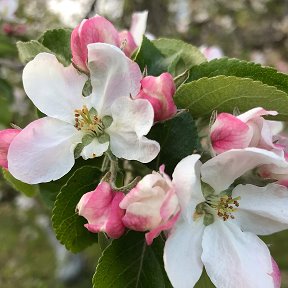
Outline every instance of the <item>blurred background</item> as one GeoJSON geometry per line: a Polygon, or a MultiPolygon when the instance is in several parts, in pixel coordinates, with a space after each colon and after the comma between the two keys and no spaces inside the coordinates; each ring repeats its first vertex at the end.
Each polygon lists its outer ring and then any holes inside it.
{"type": "MultiPolygon", "coordinates": [[[[84,18],[90,17],[97,13],[106,17],[120,29],[129,28],[132,14],[135,11],[149,10],[147,32],[157,37],[171,37],[181,39],[201,48],[207,57],[220,57],[224,55],[257,62],[266,65],[273,66],[284,73],[288,72],[288,1],[274,0],[155,0],[151,1],[139,0],[29,0],[0,0],[0,129],[8,128],[12,122],[23,128],[36,117],[36,112],[23,91],[21,80],[23,66],[19,60],[15,44],[19,40],[37,39],[45,30],[60,27],[74,28],[84,18]],[[5,8],[8,2],[13,9],[8,10],[5,8]]],[[[39,288],[52,287],[57,288],[74,287],[85,288],[91,287],[91,279],[95,269],[99,252],[98,248],[95,244],[82,254],[74,255],[67,253],[55,238],[50,226],[50,211],[41,195],[31,198],[21,195],[6,184],[0,175],[0,288],[39,288]]],[[[283,287],[288,287],[288,232],[282,232],[264,238],[282,271],[283,287]]]]}

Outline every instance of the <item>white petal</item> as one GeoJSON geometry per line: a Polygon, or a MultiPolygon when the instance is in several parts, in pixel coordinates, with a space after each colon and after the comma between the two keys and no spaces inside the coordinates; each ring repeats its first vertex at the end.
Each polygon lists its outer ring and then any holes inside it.
{"type": "Polygon", "coordinates": [[[74,166],[74,149],[77,143],[81,142],[82,134],[77,131],[75,127],[65,122],[50,117],[46,117],[35,121],[30,124],[17,135],[12,142],[9,148],[8,155],[8,169],[14,177],[24,182],[32,184],[47,182],[58,179],[65,175],[74,166]]]}
{"type": "Polygon", "coordinates": [[[205,201],[202,193],[200,179],[200,168],[202,164],[200,160],[200,155],[195,155],[188,156],[180,161],[175,168],[174,172],[172,176],[174,185],[176,189],[176,193],[179,199],[180,205],[182,210],[184,214],[183,216],[187,213],[186,217],[188,222],[194,210],[196,205],[201,202],[205,201]],[[192,201],[192,205],[188,204],[192,201]],[[188,205],[189,205],[189,209],[186,209],[188,205]]]}
{"type": "Polygon", "coordinates": [[[288,189],[283,186],[275,184],[270,184],[265,187],[258,187],[250,184],[248,185],[239,185],[233,190],[232,195],[234,197],[240,196],[239,205],[240,203],[239,209],[234,213],[235,219],[242,229],[242,230],[252,232],[258,235],[268,235],[288,228],[288,189]]]}
{"type": "Polygon", "coordinates": [[[203,266],[201,259],[202,249],[201,245],[204,226],[201,220],[189,224],[186,222],[177,223],[174,229],[166,241],[164,249],[164,263],[167,274],[174,288],[189,288],[193,287],[200,277],[202,272],[203,266]]]}
{"type": "Polygon", "coordinates": [[[140,46],[142,41],[143,36],[145,32],[147,23],[148,11],[146,10],[142,12],[133,13],[132,18],[130,30],[131,33],[137,46],[140,46]]]}
{"type": "Polygon", "coordinates": [[[140,83],[142,76],[139,66],[125,55],[120,49],[112,45],[104,43],[94,43],[88,45],[88,65],[91,76],[91,83],[93,88],[92,97],[93,105],[101,116],[106,115],[111,115],[110,111],[112,103],[118,98],[124,96],[129,98],[131,94],[132,98],[137,95],[140,89],[140,83]]]}
{"type": "Polygon", "coordinates": [[[228,188],[234,181],[236,179],[241,176],[246,172],[261,165],[268,164],[273,164],[279,167],[286,168],[288,167],[288,162],[286,162],[283,153],[278,155],[272,152],[263,149],[255,148],[247,148],[243,149],[233,149],[225,152],[209,160],[201,166],[201,170],[202,180],[210,185],[215,191],[220,192],[228,188]]]}
{"type": "Polygon", "coordinates": [[[115,156],[129,160],[136,160],[145,163],[152,161],[159,153],[160,149],[158,142],[150,140],[143,136],[147,134],[153,125],[153,117],[154,113],[151,104],[146,100],[141,99],[133,100],[129,98],[122,97],[113,102],[111,110],[113,121],[110,127],[106,131],[110,136],[110,147],[112,152],[115,156]]]}
{"type": "Polygon", "coordinates": [[[271,256],[266,244],[259,239],[256,235],[248,232],[242,232],[239,227],[235,224],[219,220],[206,227],[204,232],[202,246],[203,250],[202,257],[203,262],[208,275],[215,286],[220,288],[274,288],[273,278],[270,276],[273,272],[271,256]]]}
{"type": "Polygon", "coordinates": [[[90,158],[93,158],[102,156],[105,151],[107,151],[107,150],[109,146],[109,142],[104,143],[100,144],[97,138],[95,138],[91,143],[84,147],[80,155],[86,160],[90,158]]]}
{"type": "Polygon", "coordinates": [[[56,118],[70,123],[74,123],[74,110],[82,108],[82,89],[88,77],[83,74],[79,74],[75,68],[71,65],[69,67],[65,67],[61,64],[58,61],[54,55],[47,53],[40,53],[31,61],[25,66],[23,73],[23,82],[24,88],[28,96],[37,108],[42,112],[48,116],[56,118]]]}

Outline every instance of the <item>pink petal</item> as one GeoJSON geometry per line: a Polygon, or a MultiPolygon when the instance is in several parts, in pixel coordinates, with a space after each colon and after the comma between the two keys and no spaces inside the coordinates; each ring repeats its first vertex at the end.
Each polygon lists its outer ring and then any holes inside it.
{"type": "Polygon", "coordinates": [[[281,273],[279,268],[275,260],[274,260],[271,256],[272,264],[273,271],[271,275],[274,281],[274,288],[280,288],[281,286],[281,273]]]}
{"type": "Polygon", "coordinates": [[[152,76],[148,76],[142,79],[141,83],[142,87],[139,93],[136,97],[136,99],[146,99],[152,104],[154,112],[154,121],[158,121],[165,120],[173,116],[177,112],[177,108],[173,100],[173,97],[176,90],[175,84],[172,75],[168,73],[164,73],[157,77],[152,76]]]}
{"type": "Polygon", "coordinates": [[[250,120],[252,120],[261,117],[261,116],[270,115],[274,116],[278,114],[278,112],[276,111],[271,111],[265,110],[265,109],[261,107],[256,107],[258,108],[254,108],[242,114],[237,116],[238,119],[246,123],[247,122],[250,120]]]}
{"type": "Polygon", "coordinates": [[[149,232],[145,234],[146,241],[148,245],[150,245],[152,244],[154,239],[159,236],[159,235],[162,231],[171,229],[174,225],[177,220],[178,220],[180,213],[179,211],[177,214],[173,216],[170,220],[163,224],[157,227],[149,232]]]}
{"type": "Polygon", "coordinates": [[[127,57],[131,57],[133,53],[137,48],[137,46],[134,40],[132,35],[129,31],[125,30],[119,33],[119,37],[121,45],[122,47],[122,44],[124,48],[123,50],[125,54],[127,57]]]}
{"type": "Polygon", "coordinates": [[[222,113],[217,116],[216,120],[211,128],[211,135],[210,133],[211,143],[213,148],[216,153],[219,154],[228,150],[233,149],[239,149],[248,147],[252,137],[252,131],[250,130],[248,125],[244,123],[236,117],[230,114],[226,113],[222,113]]]}
{"type": "Polygon", "coordinates": [[[8,163],[7,156],[9,147],[12,141],[15,137],[17,135],[21,132],[21,130],[15,129],[6,129],[0,131],[0,166],[1,166],[7,169],[8,167],[8,163]]]}
{"type": "Polygon", "coordinates": [[[107,223],[106,224],[106,232],[108,236],[115,239],[120,237],[124,234],[125,230],[125,227],[122,221],[122,219],[125,213],[125,210],[121,209],[119,206],[119,204],[125,196],[125,194],[121,192],[116,192],[110,207],[110,210],[107,223]]]}

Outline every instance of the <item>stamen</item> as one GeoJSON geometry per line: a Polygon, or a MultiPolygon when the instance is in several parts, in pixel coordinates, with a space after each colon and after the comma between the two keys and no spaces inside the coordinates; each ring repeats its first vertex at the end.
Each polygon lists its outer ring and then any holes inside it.
{"type": "Polygon", "coordinates": [[[74,125],[77,130],[84,130],[84,132],[92,133],[96,134],[97,137],[101,136],[104,132],[105,126],[102,120],[96,115],[94,114],[98,112],[93,108],[89,110],[88,109],[86,105],[84,105],[81,109],[77,109],[74,111],[75,121],[75,125],[74,125]]]}
{"type": "MultiPolygon", "coordinates": [[[[234,219],[236,218],[231,214],[236,211],[238,206],[239,208],[239,204],[238,200],[240,200],[240,197],[232,198],[231,196],[225,195],[212,195],[208,197],[207,198],[205,202],[209,205],[206,205],[217,211],[216,212],[217,216],[221,218],[225,221],[229,219],[229,218],[234,219]]],[[[210,209],[207,207],[206,207],[206,208],[210,209]]]]}

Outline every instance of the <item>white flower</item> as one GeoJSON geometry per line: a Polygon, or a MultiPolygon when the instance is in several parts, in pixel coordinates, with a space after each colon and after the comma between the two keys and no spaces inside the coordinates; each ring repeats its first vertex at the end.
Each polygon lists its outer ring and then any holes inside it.
{"type": "Polygon", "coordinates": [[[252,185],[238,185],[233,190],[229,188],[236,178],[251,169],[261,164],[271,164],[281,166],[287,165],[284,158],[279,156],[272,152],[256,148],[248,148],[241,150],[232,150],[222,153],[203,164],[199,161],[200,155],[192,155],[185,158],[176,166],[173,176],[174,181],[178,186],[175,191],[181,191],[180,198],[182,213],[167,240],[164,251],[165,268],[173,286],[177,288],[192,288],[200,278],[204,266],[209,277],[216,287],[223,288],[272,288],[279,287],[279,273],[275,273],[275,266],[266,245],[255,234],[266,235],[280,231],[288,228],[288,190],[283,186],[275,184],[270,184],[265,187],[259,187],[252,185]],[[201,188],[200,173],[202,177],[202,186],[201,188]]]}
{"type": "Polygon", "coordinates": [[[73,66],[63,67],[52,54],[42,53],[26,65],[23,74],[23,82],[25,91],[36,107],[48,116],[35,121],[30,124],[17,135],[11,144],[8,153],[8,169],[16,178],[24,182],[34,184],[59,179],[71,169],[77,157],[81,155],[85,159],[101,156],[109,148],[116,157],[143,162],[148,162],[155,158],[160,149],[159,144],[144,137],[149,131],[153,124],[154,111],[151,105],[146,99],[131,100],[140,91],[141,72],[137,64],[125,56],[119,48],[108,44],[97,43],[88,45],[88,65],[90,72],[92,88],[92,94],[87,97],[82,97],[82,90],[87,78],[84,74],[79,74],[73,66]]]}

